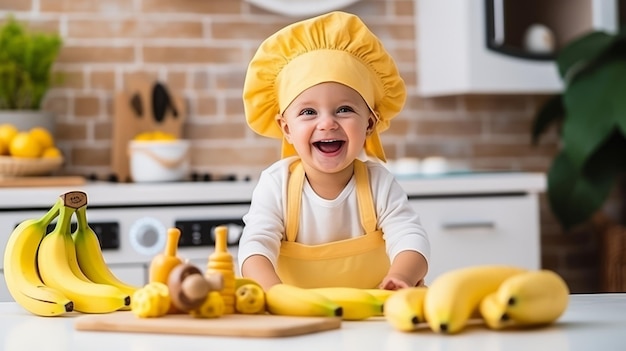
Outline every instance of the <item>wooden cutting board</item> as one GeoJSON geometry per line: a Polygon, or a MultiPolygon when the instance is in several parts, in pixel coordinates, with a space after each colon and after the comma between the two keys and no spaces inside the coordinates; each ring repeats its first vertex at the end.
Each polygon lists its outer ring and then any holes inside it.
{"type": "Polygon", "coordinates": [[[211,319],[202,319],[183,314],[169,315],[158,318],[139,318],[128,311],[105,314],[97,314],[81,316],[76,319],[74,326],[76,330],[93,331],[131,332],[170,334],[176,334],[216,336],[261,337],[279,337],[292,336],[312,333],[341,328],[341,318],[323,317],[299,317],[268,315],[253,315],[231,314],[211,319]]]}
{"type": "Polygon", "coordinates": [[[67,186],[82,185],[86,183],[86,178],[79,176],[26,176],[22,177],[0,177],[0,187],[35,187],[58,186],[67,186]]]}

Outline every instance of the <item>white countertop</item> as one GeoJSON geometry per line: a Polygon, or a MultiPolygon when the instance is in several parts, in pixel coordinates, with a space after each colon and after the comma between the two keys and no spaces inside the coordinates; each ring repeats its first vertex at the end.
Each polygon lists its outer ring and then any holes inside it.
{"type": "Polygon", "coordinates": [[[0,303],[0,349],[7,351],[61,351],[87,350],[126,351],[222,350],[271,351],[292,350],[305,351],[309,350],[322,351],[343,350],[376,351],[457,350],[480,351],[570,351],[622,351],[626,349],[626,294],[582,294],[572,296],[568,310],[555,325],[541,329],[517,331],[490,331],[481,326],[472,326],[460,334],[451,336],[435,334],[426,329],[411,333],[405,333],[394,330],[385,320],[371,320],[355,322],[343,322],[340,329],[299,336],[279,338],[244,338],[166,335],[130,333],[76,331],[73,327],[74,316],[46,318],[33,316],[14,303],[0,303]]]}
{"type": "MultiPolygon", "coordinates": [[[[77,190],[85,191],[92,206],[128,205],[149,203],[172,204],[183,203],[187,204],[202,203],[249,203],[256,181],[220,182],[183,182],[161,183],[123,183],[91,182],[77,186],[0,188],[0,209],[32,208],[37,207],[48,208],[58,196],[68,191],[77,190]]],[[[439,196],[473,194],[518,193],[539,193],[544,191],[546,186],[545,174],[539,173],[501,172],[486,172],[484,173],[463,173],[427,176],[418,176],[410,178],[399,178],[399,182],[409,196],[439,196]]]]}

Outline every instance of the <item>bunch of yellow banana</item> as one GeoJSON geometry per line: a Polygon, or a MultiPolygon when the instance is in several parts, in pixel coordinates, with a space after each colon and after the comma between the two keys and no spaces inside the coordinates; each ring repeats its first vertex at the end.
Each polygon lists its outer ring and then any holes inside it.
{"type": "Polygon", "coordinates": [[[486,325],[494,330],[512,326],[523,327],[546,325],[556,321],[566,310],[569,297],[569,290],[564,280],[557,273],[547,270],[528,270],[518,267],[503,265],[478,265],[452,270],[436,278],[429,287],[417,287],[398,290],[388,297],[384,306],[386,320],[399,331],[412,331],[417,329],[419,324],[426,322],[432,331],[450,334],[458,333],[464,329],[469,320],[482,317],[486,325]]]}
{"type": "Polygon", "coordinates": [[[428,288],[424,298],[424,308],[425,318],[432,331],[451,334],[457,333],[463,330],[471,316],[477,309],[482,299],[490,293],[497,290],[501,283],[508,278],[527,270],[518,267],[503,265],[480,265],[456,269],[445,273],[436,278],[428,288]]]}
{"type": "Polygon", "coordinates": [[[506,279],[495,292],[491,293],[484,298],[480,305],[480,313],[486,324],[493,329],[501,329],[507,327],[532,327],[550,324],[556,321],[565,311],[568,304],[570,291],[562,277],[550,270],[539,270],[522,273],[506,279]]]}
{"type": "Polygon", "coordinates": [[[84,192],[74,191],[63,194],[43,218],[26,220],[19,224],[12,233],[5,249],[4,264],[4,274],[7,286],[13,298],[24,308],[34,314],[44,316],[53,316],[62,314],[73,310],[86,313],[106,313],[130,307],[130,297],[136,288],[122,282],[113,275],[104,261],[96,235],[89,227],[85,216],[87,197],[84,192]],[[74,234],[70,233],[70,224],[74,213],[78,215],[78,228],[74,234]],[[54,230],[46,235],[47,227],[56,217],[57,221],[54,230]]]}

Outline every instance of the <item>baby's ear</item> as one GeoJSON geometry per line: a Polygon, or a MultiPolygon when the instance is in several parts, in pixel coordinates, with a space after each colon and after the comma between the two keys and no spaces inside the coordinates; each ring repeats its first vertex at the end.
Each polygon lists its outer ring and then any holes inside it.
{"type": "Polygon", "coordinates": [[[279,126],[284,135],[287,139],[289,142],[289,128],[284,117],[280,114],[276,114],[275,119],[276,122],[279,126]]]}
{"type": "Polygon", "coordinates": [[[372,113],[371,113],[368,120],[368,126],[366,132],[367,135],[370,135],[373,131],[376,126],[376,121],[377,123],[376,116],[372,113]]]}

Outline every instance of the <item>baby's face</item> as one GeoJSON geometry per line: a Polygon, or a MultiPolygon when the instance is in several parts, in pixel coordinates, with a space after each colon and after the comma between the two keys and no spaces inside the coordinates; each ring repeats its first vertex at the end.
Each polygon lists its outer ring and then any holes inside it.
{"type": "Polygon", "coordinates": [[[363,149],[368,130],[374,127],[373,115],[361,95],[353,89],[342,84],[333,82],[328,82],[319,84],[307,89],[294,99],[284,112],[280,123],[287,140],[293,145],[303,162],[310,167],[325,173],[336,173],[351,165],[353,160],[359,155],[363,149]]]}

